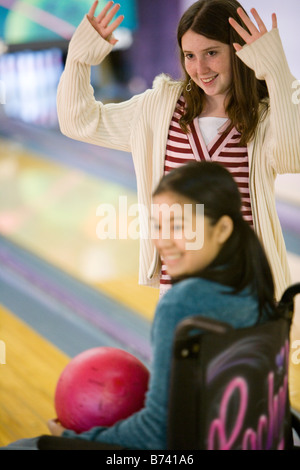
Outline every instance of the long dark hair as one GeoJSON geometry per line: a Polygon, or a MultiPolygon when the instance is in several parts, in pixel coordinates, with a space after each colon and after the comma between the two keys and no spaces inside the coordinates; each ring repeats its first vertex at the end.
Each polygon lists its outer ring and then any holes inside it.
{"type": "MultiPolygon", "coordinates": [[[[240,193],[236,183],[229,171],[216,162],[202,162],[192,162],[175,169],[163,177],[155,191],[154,196],[169,191],[187,198],[192,202],[204,205],[204,214],[209,220],[210,224],[214,226],[222,216],[227,215],[232,219],[234,226],[232,233],[221,249],[219,253],[212,263],[203,270],[192,275],[203,278],[231,287],[235,294],[249,287],[258,300],[260,313],[264,312],[274,313],[275,305],[274,282],[269,264],[263,248],[255,232],[243,218],[241,210],[242,205],[240,193]]],[[[173,279],[174,283],[183,279],[173,279]]]]}
{"type": "Polygon", "coordinates": [[[252,139],[259,120],[259,103],[269,95],[265,81],[256,79],[254,72],[237,57],[232,44],[236,42],[244,46],[244,42],[227,20],[232,17],[241,25],[247,29],[237,13],[237,8],[242,7],[237,0],[199,0],[190,6],[181,18],[177,30],[177,39],[180,50],[181,63],[185,76],[184,80],[183,93],[186,105],[183,115],[179,121],[183,131],[188,132],[188,126],[192,120],[201,114],[204,104],[205,92],[192,81],[190,93],[186,91],[186,87],[189,82],[190,78],[185,69],[184,56],[182,49],[182,37],[189,30],[214,40],[227,44],[231,46],[232,82],[226,98],[225,108],[231,123],[231,127],[235,126],[241,134],[241,145],[244,146],[252,139]]]}

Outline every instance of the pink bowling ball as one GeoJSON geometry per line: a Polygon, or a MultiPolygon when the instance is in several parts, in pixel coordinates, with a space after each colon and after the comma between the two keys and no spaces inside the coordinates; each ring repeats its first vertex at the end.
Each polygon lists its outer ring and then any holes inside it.
{"type": "Polygon", "coordinates": [[[55,407],[58,419],[63,426],[78,433],[86,431],[96,426],[110,426],[118,421],[126,418],[143,408],[149,379],[149,371],[141,361],[131,354],[123,350],[111,347],[96,347],[83,352],[73,358],[65,368],[59,378],[55,393],[55,407]]]}

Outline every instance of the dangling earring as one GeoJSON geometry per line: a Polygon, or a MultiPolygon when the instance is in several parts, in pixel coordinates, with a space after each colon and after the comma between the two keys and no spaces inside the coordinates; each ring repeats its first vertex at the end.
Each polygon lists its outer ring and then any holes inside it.
{"type": "Polygon", "coordinates": [[[192,83],[192,79],[190,79],[186,87],[186,91],[189,92],[190,92],[192,88],[192,84],[190,83],[192,83]]]}

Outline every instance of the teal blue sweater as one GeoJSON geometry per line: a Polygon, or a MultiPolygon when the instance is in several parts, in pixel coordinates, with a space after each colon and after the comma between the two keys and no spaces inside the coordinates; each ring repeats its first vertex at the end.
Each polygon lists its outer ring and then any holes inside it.
{"type": "Polygon", "coordinates": [[[175,329],[178,323],[187,316],[196,315],[201,315],[221,321],[230,323],[234,328],[247,327],[256,323],[258,316],[258,308],[257,301],[252,296],[245,292],[238,295],[232,295],[229,288],[216,283],[198,278],[191,278],[174,285],[162,298],[158,304],[155,314],[152,330],[152,341],[153,355],[149,387],[144,408],[125,420],[121,421],[109,428],[97,427],[80,434],[76,434],[69,430],[64,432],[63,436],[90,440],[122,446],[131,449],[148,449],[153,450],[166,449],[166,439],[168,404],[169,382],[173,338],[175,329]]]}

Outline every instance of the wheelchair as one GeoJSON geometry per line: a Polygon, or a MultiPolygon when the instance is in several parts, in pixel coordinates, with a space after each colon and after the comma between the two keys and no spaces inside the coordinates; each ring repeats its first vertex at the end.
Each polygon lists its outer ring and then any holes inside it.
{"type": "MultiPolygon", "coordinates": [[[[202,316],[186,317],[177,327],[174,338],[170,386],[168,429],[168,450],[174,451],[183,450],[300,450],[295,440],[300,437],[300,422],[299,415],[290,405],[288,380],[289,362],[290,331],[294,312],[294,298],[300,291],[300,283],[291,286],[286,290],[277,306],[279,317],[275,320],[247,328],[235,329],[228,324],[215,321],[202,316]]],[[[39,441],[39,450],[94,450],[103,449],[103,444],[75,439],[42,435],[39,441]]],[[[110,446],[110,450],[127,450],[117,446],[110,446]]]]}

